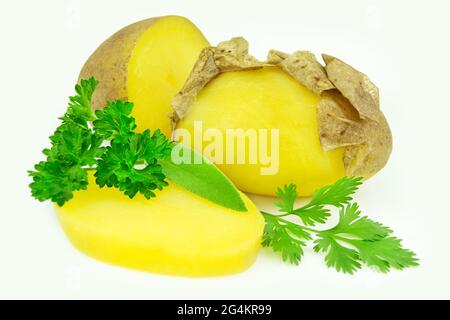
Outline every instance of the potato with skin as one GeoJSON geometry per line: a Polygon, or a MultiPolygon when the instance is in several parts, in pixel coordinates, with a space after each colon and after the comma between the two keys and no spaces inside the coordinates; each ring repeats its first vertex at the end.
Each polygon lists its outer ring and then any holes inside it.
{"type": "Polygon", "coordinates": [[[130,25],[118,31],[98,47],[86,62],[80,73],[79,79],[85,79],[94,76],[100,83],[93,97],[93,105],[95,109],[101,108],[109,101],[119,100],[132,101],[135,105],[132,114],[137,118],[139,125],[138,130],[150,129],[155,130],[159,128],[165,135],[170,135],[170,122],[166,116],[171,110],[170,102],[174,95],[180,90],[202,49],[208,46],[208,42],[196,26],[186,18],[177,16],[166,16],[143,20],[130,25]]]}
{"type": "MultiPolygon", "coordinates": [[[[262,170],[266,165],[258,156],[259,150],[246,143],[244,151],[247,162],[243,163],[225,161],[227,154],[236,150],[227,148],[228,140],[223,143],[219,153],[225,155],[220,159],[211,159],[242,191],[273,196],[278,186],[290,183],[297,184],[300,196],[310,196],[317,189],[332,182],[345,175],[369,178],[384,167],[392,150],[392,136],[386,120],[379,107],[378,88],[362,73],[335,57],[323,55],[325,66],[321,65],[312,53],[305,51],[298,51],[291,54],[271,50],[266,61],[261,62],[248,54],[248,42],[242,38],[234,38],[215,47],[204,48],[183,88],[172,101],[174,111],[171,117],[174,136],[199,152],[210,150],[211,137],[201,137],[202,144],[184,141],[179,132],[186,129],[192,137],[196,135],[195,123],[202,123],[202,132],[218,128],[224,138],[228,129],[258,130],[257,140],[263,139],[258,129],[279,130],[279,153],[278,172],[265,176],[262,170]],[[250,162],[251,155],[259,161],[250,162]]],[[[212,157],[206,152],[205,156],[212,157]]]]}
{"type": "MultiPolygon", "coordinates": [[[[323,151],[320,143],[317,122],[317,108],[320,98],[277,67],[267,67],[251,71],[238,71],[223,73],[210,82],[199,94],[184,118],[177,123],[176,129],[186,129],[194,136],[194,122],[201,119],[204,133],[209,128],[214,128],[224,132],[228,129],[239,129],[270,128],[279,130],[279,166],[277,174],[261,175],[261,169],[270,167],[259,160],[256,164],[249,163],[250,146],[246,143],[245,156],[246,162],[242,164],[230,163],[220,163],[216,164],[235,184],[240,190],[265,195],[273,195],[277,187],[287,183],[297,183],[300,195],[310,195],[318,186],[330,184],[345,174],[344,165],[342,161],[343,150],[338,149],[327,152],[323,151]]],[[[202,150],[196,150],[202,153],[209,145],[209,141],[204,141],[202,150]]]]}
{"type": "Polygon", "coordinates": [[[248,211],[242,212],[225,208],[200,197],[173,183],[157,193],[155,198],[148,200],[139,195],[131,200],[116,189],[99,187],[91,174],[88,190],[74,194],[74,198],[62,207],[56,207],[59,219],[64,231],[75,247],[90,256],[106,262],[134,269],[164,274],[199,277],[231,274],[243,271],[253,263],[260,248],[261,238],[264,226],[264,219],[253,203],[244,194],[242,196],[248,211]]]}
{"type": "MultiPolygon", "coordinates": [[[[57,207],[58,217],[65,232],[73,244],[84,253],[105,262],[140,270],[164,274],[188,276],[201,276],[224,275],[243,271],[253,263],[259,250],[264,226],[264,219],[258,210],[248,198],[242,195],[247,211],[235,211],[218,205],[196,195],[171,182],[150,201],[139,195],[130,200],[117,189],[99,188],[91,175],[88,190],[76,193],[73,199],[62,207],[57,207]]],[[[167,115],[172,111],[170,102],[183,85],[203,48],[208,47],[208,42],[197,28],[185,17],[169,16],[144,20],[123,28],[102,44],[91,56],[85,64],[80,74],[80,79],[93,76],[100,81],[93,97],[93,108],[102,108],[107,101],[126,100],[134,103],[133,113],[140,131],[159,129],[169,137],[171,122],[167,115]]]]}

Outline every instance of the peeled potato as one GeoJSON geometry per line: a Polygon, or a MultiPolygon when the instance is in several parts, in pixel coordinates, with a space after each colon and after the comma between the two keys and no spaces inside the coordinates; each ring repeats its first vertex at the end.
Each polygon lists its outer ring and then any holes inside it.
{"type": "MultiPolygon", "coordinates": [[[[277,175],[261,175],[261,169],[269,166],[260,162],[253,164],[249,163],[249,144],[246,144],[246,164],[215,163],[241,190],[264,195],[273,195],[277,187],[287,183],[297,183],[300,195],[309,195],[319,187],[333,182],[345,174],[342,148],[326,152],[322,149],[319,139],[317,120],[317,108],[320,98],[277,67],[267,67],[258,70],[240,71],[223,73],[214,79],[201,91],[183,119],[178,122],[176,129],[187,129],[194,137],[194,122],[201,119],[204,133],[210,128],[220,129],[224,136],[227,129],[241,128],[245,130],[262,128],[279,130],[279,166],[277,175]]],[[[203,149],[208,148],[209,142],[204,140],[203,149]]]]}
{"type": "Polygon", "coordinates": [[[179,91],[203,48],[208,46],[208,42],[198,28],[186,18],[177,16],[167,16],[144,20],[130,25],[122,29],[113,35],[97,48],[87,61],[81,71],[80,80],[93,76],[99,81],[99,85],[93,96],[93,105],[95,109],[102,108],[107,101],[113,101],[118,99],[131,101],[135,104],[132,115],[137,118],[138,130],[148,129],[155,130],[159,128],[165,135],[170,135],[170,122],[167,115],[171,110],[170,102],[174,95],[179,91]]]}
{"type": "Polygon", "coordinates": [[[259,250],[264,224],[263,217],[251,201],[242,194],[248,212],[240,212],[222,207],[195,195],[173,183],[159,192],[155,198],[148,200],[140,196],[130,199],[116,189],[99,188],[91,175],[89,187],[86,191],[76,193],[73,199],[61,207],[56,208],[62,226],[69,239],[80,250],[90,256],[109,263],[135,269],[163,274],[190,276],[206,276],[232,274],[243,271],[253,263],[259,250]]]}
{"type": "Polygon", "coordinates": [[[388,160],[392,149],[392,138],[388,123],[380,108],[378,89],[367,76],[341,60],[329,55],[322,55],[325,66],[317,61],[314,54],[305,50],[288,54],[275,50],[270,51],[266,61],[259,61],[248,53],[248,43],[244,38],[239,37],[219,43],[216,47],[204,48],[184,86],[172,101],[174,112],[170,115],[174,129],[174,137],[208,157],[243,191],[266,195],[274,195],[278,187],[291,183],[297,184],[300,196],[310,196],[317,189],[333,182],[344,175],[369,178],[382,169],[388,160]]]}

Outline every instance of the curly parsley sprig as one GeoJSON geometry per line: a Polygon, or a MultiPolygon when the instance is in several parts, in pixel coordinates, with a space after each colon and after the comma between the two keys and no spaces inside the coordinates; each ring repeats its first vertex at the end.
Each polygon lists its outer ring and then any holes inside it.
{"type": "Polygon", "coordinates": [[[400,240],[392,236],[392,230],[381,224],[361,215],[358,205],[352,202],[352,196],[362,182],[362,178],[352,177],[345,177],[340,179],[333,184],[317,190],[309,203],[299,208],[294,208],[295,201],[298,196],[295,184],[291,184],[277,190],[277,194],[280,200],[275,203],[282,214],[274,215],[266,212],[262,212],[266,222],[262,245],[266,247],[271,247],[273,251],[280,253],[283,260],[298,265],[304,254],[304,249],[310,241],[314,242],[314,252],[325,252],[325,261],[328,267],[334,267],[337,271],[352,274],[364,264],[378,268],[381,272],[387,272],[392,268],[401,269],[418,265],[418,260],[413,252],[402,247],[400,240]],[[320,230],[311,227],[325,223],[331,214],[329,206],[339,208],[339,222],[332,229],[320,230]],[[299,218],[303,225],[285,219],[286,216],[295,216],[299,218]]]}
{"type": "Polygon", "coordinates": [[[108,102],[105,108],[94,113],[91,102],[93,94],[98,84],[97,80],[92,77],[80,82],[75,88],[77,95],[70,97],[67,112],[61,117],[62,123],[50,138],[51,148],[42,150],[47,159],[38,163],[33,171],[28,171],[33,180],[30,186],[33,196],[40,201],[51,200],[61,206],[73,197],[74,191],[86,189],[88,184],[88,170],[95,170],[96,183],[100,186],[116,187],[132,198],[139,192],[147,198],[155,197],[153,190],[162,188],[167,185],[161,166],[158,161],[169,157],[174,143],[170,141],[158,130],[152,133],[148,130],[141,133],[135,133],[136,126],[134,118],[130,116],[133,107],[133,103],[121,101],[108,102]]]}

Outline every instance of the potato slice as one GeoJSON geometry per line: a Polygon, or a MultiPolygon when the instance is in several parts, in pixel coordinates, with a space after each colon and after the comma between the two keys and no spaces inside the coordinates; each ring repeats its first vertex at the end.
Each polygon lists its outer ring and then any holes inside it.
{"type": "Polygon", "coordinates": [[[165,135],[170,136],[170,121],[166,116],[172,109],[170,104],[171,100],[183,86],[202,49],[208,46],[208,42],[198,28],[186,18],[177,16],[167,16],[144,20],[130,25],[120,30],[99,46],[86,62],[81,71],[79,78],[83,79],[93,76],[101,82],[93,97],[93,104],[95,109],[102,108],[106,102],[119,99],[132,101],[135,105],[133,112],[141,131],[147,129],[155,130],[159,128],[165,135]]]}
{"type": "Polygon", "coordinates": [[[239,212],[224,208],[189,192],[173,183],[157,193],[157,197],[149,200],[137,195],[134,199],[129,199],[116,189],[99,188],[91,175],[88,190],[76,193],[74,198],[62,207],[57,207],[58,216],[66,235],[77,248],[88,255],[106,262],[135,269],[163,274],[191,276],[206,276],[232,274],[243,271],[253,263],[259,250],[264,224],[263,217],[255,206],[246,196],[242,195],[248,212],[239,212]]]}

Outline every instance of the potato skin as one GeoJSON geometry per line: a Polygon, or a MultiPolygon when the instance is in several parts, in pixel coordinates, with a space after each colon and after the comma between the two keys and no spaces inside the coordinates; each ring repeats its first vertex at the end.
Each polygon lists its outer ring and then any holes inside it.
{"type": "Polygon", "coordinates": [[[123,100],[128,101],[127,90],[127,66],[131,56],[132,51],[141,35],[156,22],[163,17],[156,17],[147,19],[134,23],[123,28],[114,34],[101,44],[88,59],[81,70],[78,81],[93,76],[100,82],[93,96],[93,107],[95,110],[100,109],[105,105],[106,101],[123,100]]]}

